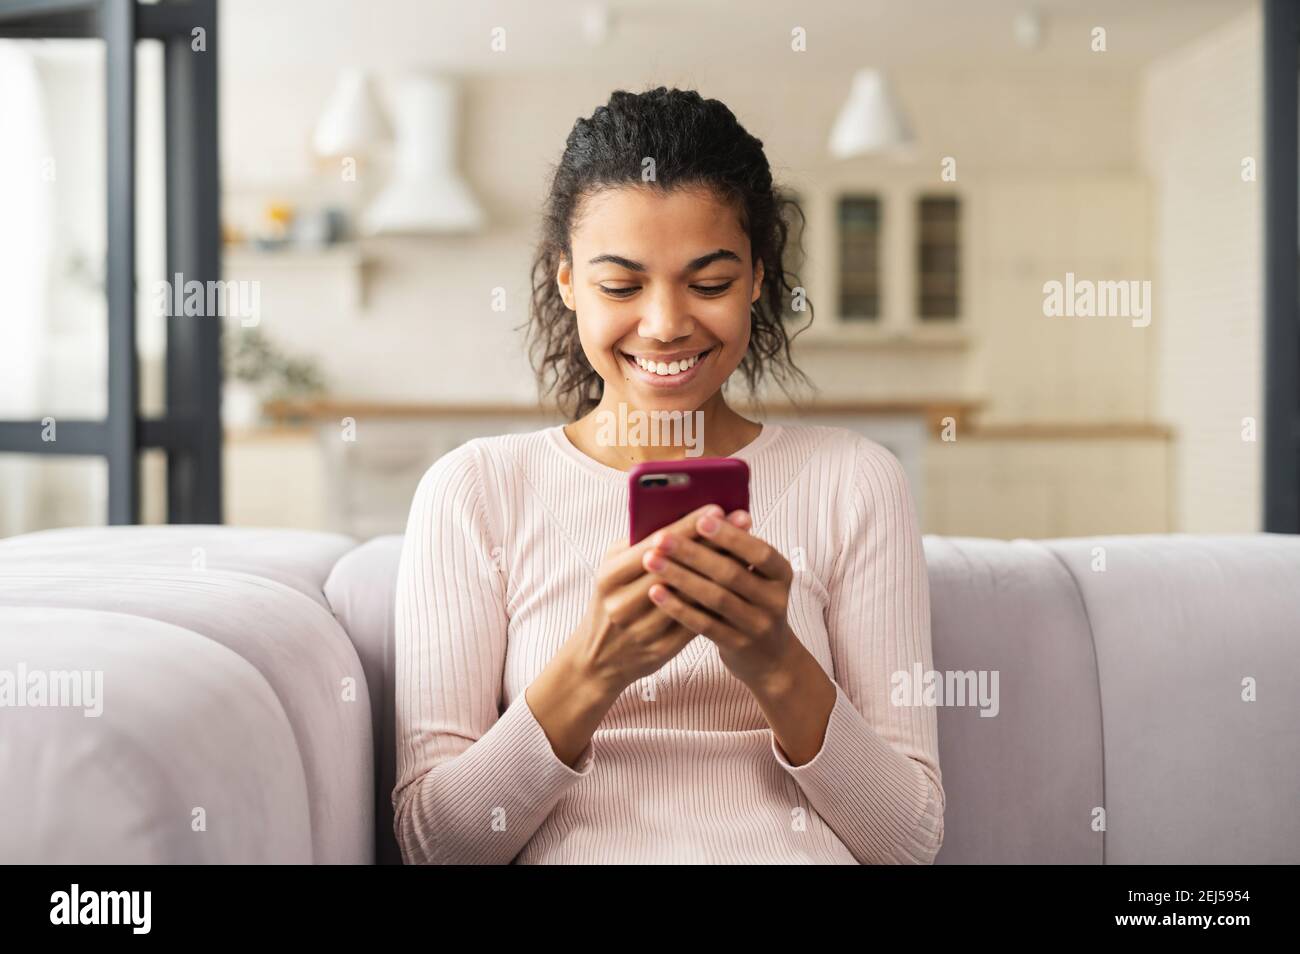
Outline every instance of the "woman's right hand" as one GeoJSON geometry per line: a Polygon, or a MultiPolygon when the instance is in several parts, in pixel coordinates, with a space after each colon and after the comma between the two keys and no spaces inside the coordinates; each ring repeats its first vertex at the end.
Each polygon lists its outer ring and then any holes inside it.
{"type": "Polygon", "coordinates": [[[698,509],[633,546],[619,540],[610,546],[600,564],[586,616],[527,689],[525,699],[559,759],[573,767],[606,713],[623,691],[638,679],[657,671],[695,638],[649,599],[649,589],[658,581],[645,570],[641,560],[667,530],[680,537],[698,537],[697,520],[707,512],[722,517],[722,508],[712,504],[698,509]]]}
{"type": "Polygon", "coordinates": [[[722,507],[707,504],[634,545],[618,540],[608,548],[597,571],[594,588],[586,616],[564,646],[581,672],[616,695],[633,682],[657,671],[696,638],[650,600],[649,590],[658,579],[647,572],[642,562],[646,552],[653,548],[664,531],[680,537],[698,537],[697,521],[708,512],[722,518],[722,507]]]}

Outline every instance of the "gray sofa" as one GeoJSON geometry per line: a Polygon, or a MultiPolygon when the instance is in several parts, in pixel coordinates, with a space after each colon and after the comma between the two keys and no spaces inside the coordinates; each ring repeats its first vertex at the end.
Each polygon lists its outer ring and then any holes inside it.
{"type": "MultiPolygon", "coordinates": [[[[0,540],[0,672],[100,672],[102,712],[94,717],[71,705],[0,707],[0,862],[397,862],[389,794],[393,783],[393,589],[401,538],[379,537],[362,544],[337,534],[193,526],[56,530],[0,540]]],[[[1041,541],[927,537],[935,668],[950,687],[979,685],[997,693],[938,708],[941,767],[947,802],[941,863],[1300,863],[1300,537],[1256,536],[1125,536],[1041,541]]]]}

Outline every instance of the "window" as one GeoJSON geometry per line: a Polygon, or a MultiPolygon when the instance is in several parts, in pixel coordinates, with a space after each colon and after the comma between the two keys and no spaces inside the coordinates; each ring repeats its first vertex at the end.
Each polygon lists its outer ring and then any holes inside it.
{"type": "Polygon", "coordinates": [[[845,321],[877,321],[880,316],[880,253],[881,209],[880,200],[874,196],[845,196],[840,199],[838,211],[840,281],[839,286],[839,317],[845,321]]]}
{"type": "Polygon", "coordinates": [[[959,316],[960,271],[959,266],[959,199],[952,197],[921,197],[917,205],[917,317],[923,321],[956,320],[959,316]]]}

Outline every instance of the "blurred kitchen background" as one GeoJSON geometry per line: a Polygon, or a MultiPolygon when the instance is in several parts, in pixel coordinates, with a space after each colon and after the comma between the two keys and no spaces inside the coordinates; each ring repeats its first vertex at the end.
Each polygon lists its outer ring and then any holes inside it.
{"type": "MultiPolygon", "coordinates": [[[[619,89],[683,85],[724,101],[764,144],[777,178],[801,198],[808,220],[794,261],[817,315],[794,355],[820,389],[795,408],[779,393],[765,395],[768,420],[806,418],[854,427],[890,446],[908,469],[925,533],[1012,538],[1148,532],[1249,532],[1261,529],[1260,444],[1249,431],[1262,403],[1261,187],[1253,168],[1262,147],[1261,11],[1257,0],[925,0],[839,3],[655,0],[448,3],[425,0],[219,0],[217,31],[223,277],[257,284],[258,319],[225,318],[223,500],[226,523],[333,529],[364,537],[402,530],[417,479],[438,455],[474,435],[534,429],[560,420],[539,404],[518,328],[527,318],[530,261],[549,172],[572,125],[619,89]],[[1150,320],[1044,316],[1044,282],[1077,280],[1150,282],[1150,320]]],[[[9,303],[0,311],[0,419],[102,418],[106,408],[104,51],[98,40],[4,40],[0,54],[0,282],[9,303]]],[[[141,413],[162,414],[164,325],[149,289],[165,275],[161,51],[143,42],[137,52],[137,283],[141,413]]],[[[105,522],[106,466],[101,458],[0,453],[0,534],[105,522]]],[[[141,520],[166,522],[165,452],[142,453],[141,520]]]]}

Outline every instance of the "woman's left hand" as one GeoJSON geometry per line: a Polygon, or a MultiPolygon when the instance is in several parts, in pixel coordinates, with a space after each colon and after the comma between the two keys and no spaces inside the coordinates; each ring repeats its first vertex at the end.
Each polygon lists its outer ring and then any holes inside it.
{"type": "Polygon", "coordinates": [[[662,531],[642,560],[647,571],[661,579],[648,593],[661,609],[690,631],[704,635],[717,644],[722,661],[737,678],[753,687],[782,671],[798,641],[786,618],[793,571],[790,564],[775,548],[748,532],[752,522],[746,511],[735,511],[724,520],[721,507],[699,519],[700,542],[662,531]]]}

